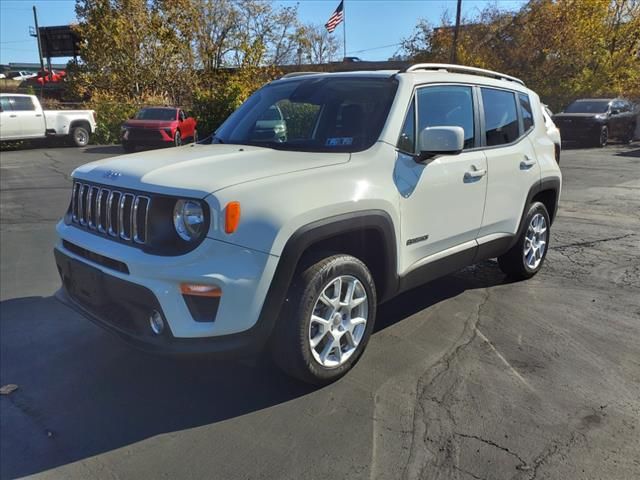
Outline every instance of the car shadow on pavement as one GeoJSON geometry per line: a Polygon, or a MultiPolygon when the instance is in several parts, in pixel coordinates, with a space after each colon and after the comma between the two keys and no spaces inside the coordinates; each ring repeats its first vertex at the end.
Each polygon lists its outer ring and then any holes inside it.
{"type": "Polygon", "coordinates": [[[379,307],[374,333],[380,331],[416,313],[439,303],[447,299],[455,297],[468,290],[486,288],[511,282],[498,267],[497,261],[491,260],[467,267],[454,274],[436,280],[404,293],[390,301],[383,304],[379,307]]]}
{"type": "Polygon", "coordinates": [[[84,153],[95,154],[105,154],[120,155],[125,154],[122,145],[96,145],[94,146],[89,146],[84,148],[84,153]]]}
{"type": "Polygon", "coordinates": [[[640,158],[640,150],[639,146],[636,144],[634,145],[629,145],[629,149],[616,153],[615,156],[624,157],[640,158]]]}
{"type": "MultiPolygon", "coordinates": [[[[118,144],[114,145],[100,145],[85,147],[84,153],[95,154],[111,154],[114,156],[119,155],[123,155],[134,152],[126,152],[121,145],[118,144]]],[[[162,146],[141,146],[136,148],[135,152],[143,152],[147,151],[167,148],[168,147],[160,145],[162,146]]]]}
{"type": "MultiPolygon", "coordinates": [[[[208,425],[287,402],[313,392],[315,388],[290,379],[276,369],[264,356],[250,361],[221,361],[205,357],[181,358],[151,356],[134,350],[100,329],[51,297],[27,297],[0,302],[0,376],[3,384],[12,383],[19,385],[19,390],[1,398],[0,478],[14,478],[36,473],[130,445],[154,436],[208,425]]],[[[504,283],[504,277],[493,262],[486,262],[406,293],[380,307],[377,332],[409,316],[469,289],[482,288],[504,283]]]]}

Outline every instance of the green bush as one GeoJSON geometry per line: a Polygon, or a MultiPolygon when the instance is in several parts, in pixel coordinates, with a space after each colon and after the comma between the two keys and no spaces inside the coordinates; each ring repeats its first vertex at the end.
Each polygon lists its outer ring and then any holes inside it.
{"type": "Polygon", "coordinates": [[[154,98],[148,98],[146,102],[120,99],[108,94],[101,93],[93,96],[90,102],[86,104],[85,108],[96,111],[97,121],[97,127],[96,131],[92,137],[92,143],[99,144],[111,144],[120,142],[121,128],[124,122],[133,117],[142,105],[163,105],[162,99],[154,98]]]}

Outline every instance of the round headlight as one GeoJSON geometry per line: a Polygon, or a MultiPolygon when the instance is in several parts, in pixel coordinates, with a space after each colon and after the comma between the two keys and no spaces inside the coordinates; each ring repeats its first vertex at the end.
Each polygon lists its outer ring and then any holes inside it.
{"type": "Polygon", "coordinates": [[[177,233],[183,240],[191,242],[199,240],[204,235],[205,221],[205,217],[203,208],[200,202],[192,200],[178,200],[174,208],[173,221],[177,233]]]}

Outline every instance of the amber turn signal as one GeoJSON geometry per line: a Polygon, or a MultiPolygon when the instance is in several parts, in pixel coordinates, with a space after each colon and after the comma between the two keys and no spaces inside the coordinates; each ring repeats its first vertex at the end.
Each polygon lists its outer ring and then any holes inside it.
{"type": "Polygon", "coordinates": [[[225,232],[228,234],[235,232],[238,226],[240,219],[241,210],[239,201],[234,201],[228,203],[225,210],[225,232]]]}
{"type": "Polygon", "coordinates": [[[198,296],[209,297],[222,297],[222,291],[219,287],[212,285],[192,284],[188,284],[184,283],[180,285],[181,293],[184,295],[198,296]]]}

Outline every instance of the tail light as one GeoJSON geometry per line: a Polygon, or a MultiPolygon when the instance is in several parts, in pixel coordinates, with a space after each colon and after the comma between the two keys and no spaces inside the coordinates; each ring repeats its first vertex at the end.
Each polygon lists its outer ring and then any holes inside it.
{"type": "Polygon", "coordinates": [[[561,147],[559,144],[554,144],[555,154],[555,159],[558,165],[559,165],[560,161],[561,147]]]}

